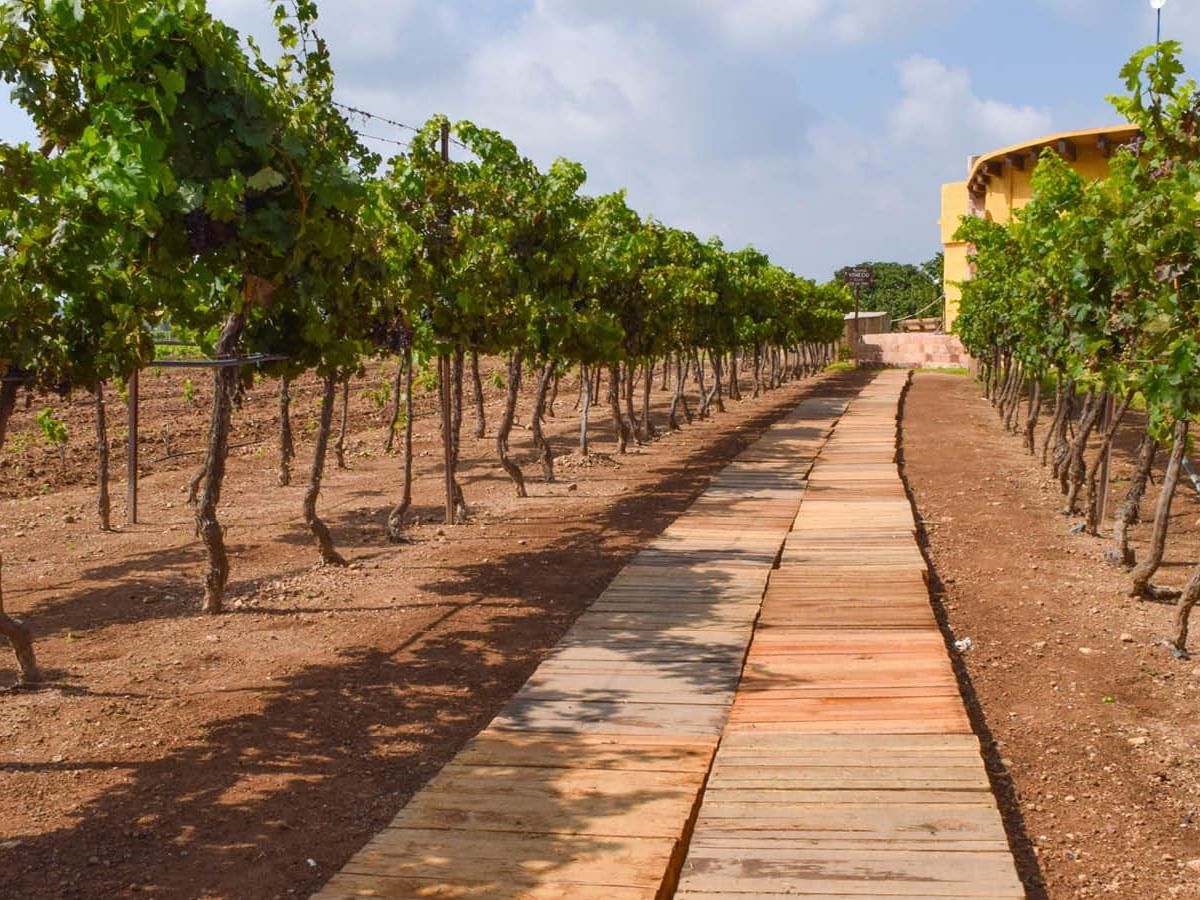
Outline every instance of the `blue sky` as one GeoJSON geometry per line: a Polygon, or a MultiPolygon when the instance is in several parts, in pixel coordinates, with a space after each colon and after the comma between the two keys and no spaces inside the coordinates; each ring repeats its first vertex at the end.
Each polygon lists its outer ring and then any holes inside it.
{"type": "MultiPolygon", "coordinates": [[[[1133,50],[1154,40],[1154,17],[1145,0],[503,0],[322,0],[323,30],[331,46],[343,101],[416,125],[436,111],[498,129],[541,164],[565,155],[586,165],[591,193],[627,187],[632,205],[672,225],[722,237],[730,248],[752,244],[799,273],[822,279],[843,264],[867,258],[918,262],[938,250],[939,184],[963,178],[968,155],[1052,131],[1091,127],[1115,121],[1103,97],[1119,88],[1116,73],[1133,50]]],[[[270,4],[256,0],[209,0],[212,10],[242,31],[268,37],[270,4]]],[[[1200,0],[1167,0],[1163,33],[1200,51],[1200,0]]],[[[12,141],[31,137],[21,112],[0,98],[0,137],[12,141]]],[[[365,131],[403,139],[406,134],[373,122],[365,131]]],[[[1200,53],[1188,52],[1189,69],[1200,74],[1200,53]]]]}

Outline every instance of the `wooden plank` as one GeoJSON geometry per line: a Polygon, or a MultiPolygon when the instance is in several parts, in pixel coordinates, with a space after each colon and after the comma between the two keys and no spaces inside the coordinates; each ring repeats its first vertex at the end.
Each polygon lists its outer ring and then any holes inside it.
{"type": "Polygon", "coordinates": [[[915,765],[885,767],[881,766],[844,767],[811,765],[800,767],[778,767],[760,764],[759,760],[735,763],[725,760],[712,772],[722,789],[739,790],[890,790],[909,789],[966,790],[989,791],[990,785],[985,772],[978,765],[938,768],[915,765]]]}
{"type": "Polygon", "coordinates": [[[826,808],[843,806],[880,807],[896,801],[911,806],[960,807],[973,806],[994,807],[994,798],[987,792],[925,788],[908,789],[901,792],[886,790],[852,789],[823,790],[819,789],[777,790],[769,789],[744,790],[733,788],[727,789],[713,781],[706,789],[704,806],[715,811],[723,807],[746,807],[757,810],[771,807],[783,810],[794,810],[809,806],[826,808]]]}
{"type": "Polygon", "coordinates": [[[715,739],[649,735],[643,736],[529,734],[496,731],[489,729],[470,741],[453,760],[456,765],[465,766],[471,765],[549,768],[561,767],[613,771],[708,771],[716,746],[715,739]]]}
{"type": "Polygon", "coordinates": [[[686,677],[660,673],[646,674],[619,672],[536,672],[522,690],[521,696],[549,696],[556,692],[560,695],[572,695],[582,698],[607,695],[646,698],[655,694],[678,698],[699,692],[728,694],[731,703],[737,684],[737,673],[731,668],[727,675],[707,676],[703,685],[697,685],[686,677]]]}
{"type": "Polygon", "coordinates": [[[877,752],[889,757],[898,754],[937,755],[939,759],[946,754],[967,754],[981,760],[977,738],[951,735],[881,736],[877,738],[859,736],[798,734],[769,736],[731,735],[723,738],[721,744],[722,752],[759,752],[785,755],[797,753],[853,754],[867,752],[877,752]]]}
{"type": "Polygon", "coordinates": [[[350,873],[364,875],[380,872],[396,878],[418,879],[429,884],[485,883],[509,886],[542,884],[548,879],[559,884],[646,888],[652,897],[664,879],[663,859],[669,859],[676,843],[671,839],[496,833],[482,840],[478,832],[388,828],[369,842],[345,870],[350,873]]]}
{"type": "Polygon", "coordinates": [[[608,771],[515,768],[495,771],[489,767],[451,767],[416,795],[394,820],[392,828],[510,832],[547,835],[577,834],[678,839],[689,821],[705,773],[701,772],[624,772],[617,779],[608,771]],[[474,770],[481,768],[489,775],[481,775],[474,770]]]}
{"type": "Polygon", "coordinates": [[[694,839],[698,841],[710,836],[756,835],[771,834],[787,840],[793,837],[806,840],[847,839],[885,841],[893,839],[928,840],[932,843],[952,843],[958,840],[1007,840],[996,811],[984,805],[906,805],[893,798],[893,802],[882,805],[842,805],[821,807],[741,804],[702,805],[694,839]]]}
{"type": "Polygon", "coordinates": [[[623,734],[635,735],[669,733],[684,735],[719,735],[728,716],[728,706],[724,703],[709,704],[691,703],[685,704],[597,701],[570,699],[557,701],[532,701],[528,704],[516,702],[509,704],[493,721],[493,727],[499,729],[548,732],[623,734]]]}
{"type": "Polygon", "coordinates": [[[749,879],[756,891],[793,895],[875,893],[913,897],[992,897],[1012,888],[1012,859],[1009,853],[962,851],[947,853],[904,850],[839,850],[791,847],[778,849],[734,850],[705,849],[688,857],[683,874],[686,891],[741,892],[749,879]]]}
{"type": "Polygon", "coordinates": [[[367,897],[382,900],[423,900],[430,898],[441,900],[575,900],[649,900],[644,887],[630,887],[564,884],[547,880],[535,885],[507,884],[498,880],[460,881],[449,883],[443,880],[414,879],[392,876],[382,872],[361,874],[344,871],[333,878],[312,900],[362,900],[367,897]]]}

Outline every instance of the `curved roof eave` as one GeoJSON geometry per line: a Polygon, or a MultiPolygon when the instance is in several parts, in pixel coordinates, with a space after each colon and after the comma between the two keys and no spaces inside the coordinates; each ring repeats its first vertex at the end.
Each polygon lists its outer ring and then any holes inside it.
{"type": "Polygon", "coordinates": [[[986,175],[985,168],[989,165],[1002,164],[1014,157],[1039,151],[1044,147],[1057,145],[1061,142],[1072,143],[1094,142],[1099,143],[1101,138],[1107,139],[1114,145],[1122,144],[1139,133],[1139,128],[1126,122],[1120,125],[1056,133],[999,149],[978,157],[972,166],[967,180],[969,185],[975,184],[980,177],[986,175]]]}

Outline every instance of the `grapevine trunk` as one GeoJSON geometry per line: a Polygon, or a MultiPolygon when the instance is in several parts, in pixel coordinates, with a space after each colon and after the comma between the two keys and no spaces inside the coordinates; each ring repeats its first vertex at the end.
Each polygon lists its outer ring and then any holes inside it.
{"type": "Polygon", "coordinates": [[[1185,420],[1176,423],[1173,435],[1173,444],[1159,494],[1150,548],[1145,559],[1135,567],[1131,575],[1130,596],[1151,599],[1164,599],[1170,596],[1171,592],[1151,586],[1150,580],[1158,570],[1163,558],[1172,503],[1179,478],[1187,442],[1188,424],[1185,420]]]}
{"type": "Polygon", "coordinates": [[[285,375],[280,379],[279,394],[279,459],[278,482],[279,486],[284,487],[289,485],[291,476],[290,465],[295,456],[294,442],[290,419],[290,390],[291,380],[289,376],[285,375]]]}
{"type": "Polygon", "coordinates": [[[404,462],[403,467],[401,499],[390,512],[387,525],[387,533],[389,541],[396,543],[404,540],[404,531],[407,525],[407,515],[412,503],[413,463],[413,422],[412,407],[414,376],[413,371],[413,352],[411,344],[404,349],[400,371],[404,372],[403,387],[403,399],[405,415],[403,443],[404,462]]]}
{"type": "Polygon", "coordinates": [[[518,348],[511,355],[508,368],[508,380],[506,400],[501,420],[497,428],[496,440],[497,452],[501,465],[515,484],[517,497],[522,498],[527,496],[523,475],[519,466],[509,457],[508,442],[515,417],[518,396],[522,375],[523,352],[518,348]]]}
{"type": "MultiPolygon", "coordinates": [[[[223,611],[224,591],[230,571],[222,528],[216,515],[226,466],[234,394],[237,382],[237,370],[232,365],[214,368],[214,385],[207,450],[202,468],[198,475],[204,483],[196,502],[195,516],[197,533],[203,542],[208,560],[202,611],[216,615],[223,611]]],[[[239,311],[228,316],[215,347],[217,359],[234,357],[245,328],[245,314],[239,311]]]]}
{"type": "Polygon", "coordinates": [[[338,377],[335,372],[324,376],[318,428],[315,441],[309,481],[303,500],[303,511],[304,519],[317,542],[322,563],[341,566],[347,563],[336,551],[328,528],[316,511],[326,459],[338,386],[338,377]]]}
{"type": "Polygon", "coordinates": [[[1114,519],[1114,535],[1113,546],[1107,555],[1111,560],[1130,569],[1136,564],[1136,558],[1129,541],[1129,531],[1132,525],[1140,521],[1140,506],[1145,493],[1158,448],[1158,442],[1147,432],[1142,437],[1138,447],[1136,464],[1126,496],[1117,510],[1114,519]]]}

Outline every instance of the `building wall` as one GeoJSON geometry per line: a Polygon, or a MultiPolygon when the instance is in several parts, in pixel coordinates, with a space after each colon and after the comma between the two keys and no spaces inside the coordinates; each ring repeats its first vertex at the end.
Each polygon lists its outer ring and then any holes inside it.
{"type": "Polygon", "coordinates": [[[968,213],[968,183],[963,181],[943,185],[940,222],[941,238],[945,253],[943,278],[945,297],[945,307],[943,311],[943,329],[949,332],[952,322],[957,318],[961,297],[961,290],[957,283],[966,280],[968,274],[967,255],[967,245],[962,242],[954,241],[953,237],[962,217],[968,213]]]}
{"type": "Polygon", "coordinates": [[[1060,141],[1068,141],[1075,158],[1067,157],[1073,169],[1089,180],[1106,178],[1109,171],[1108,153],[1115,144],[1127,141],[1136,134],[1136,130],[1127,125],[1106,129],[1066,133],[1042,138],[1027,144],[1001,149],[973,159],[967,181],[950,183],[942,185],[940,230],[945,253],[944,278],[946,298],[944,329],[950,332],[959,312],[962,293],[957,284],[969,278],[968,245],[952,240],[961,218],[969,212],[985,215],[1002,224],[1007,224],[1015,211],[1029,202],[1031,195],[1031,179],[1039,153],[1047,147],[1058,148],[1060,141]],[[972,199],[972,184],[978,189],[986,183],[981,201],[972,199]]]}
{"type": "Polygon", "coordinates": [[[944,274],[945,308],[943,330],[950,332],[959,314],[962,292],[959,284],[969,278],[968,245],[962,242],[953,242],[945,245],[944,274]]]}
{"type": "Polygon", "coordinates": [[[927,368],[958,368],[967,366],[968,357],[958,337],[949,334],[915,333],[864,334],[857,358],[862,362],[869,365],[927,368]]]}

